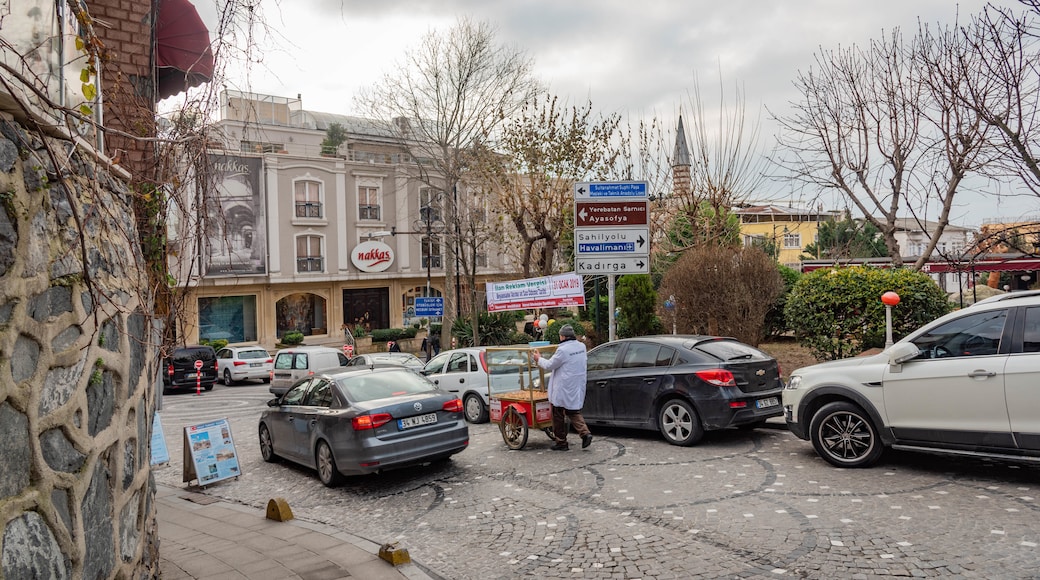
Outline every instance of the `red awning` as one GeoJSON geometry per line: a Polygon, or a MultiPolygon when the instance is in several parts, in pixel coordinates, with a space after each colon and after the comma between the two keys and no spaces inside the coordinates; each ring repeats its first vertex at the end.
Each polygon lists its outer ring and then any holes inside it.
{"type": "Polygon", "coordinates": [[[161,100],[211,80],[213,75],[214,60],[208,31],[194,6],[187,0],[158,0],[158,12],[155,31],[156,40],[157,100],[161,100]]]}

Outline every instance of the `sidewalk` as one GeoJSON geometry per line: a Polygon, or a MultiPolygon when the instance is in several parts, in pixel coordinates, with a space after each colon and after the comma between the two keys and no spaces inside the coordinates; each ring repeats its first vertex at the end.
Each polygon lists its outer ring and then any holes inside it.
{"type": "Polygon", "coordinates": [[[358,578],[377,580],[432,580],[429,576],[413,562],[395,567],[378,556],[380,545],[329,526],[294,519],[282,522],[267,519],[265,510],[230,503],[202,494],[158,484],[156,494],[157,512],[160,542],[160,573],[164,580],[208,579],[275,580],[297,579],[306,580],[331,580],[343,578],[358,578]]]}

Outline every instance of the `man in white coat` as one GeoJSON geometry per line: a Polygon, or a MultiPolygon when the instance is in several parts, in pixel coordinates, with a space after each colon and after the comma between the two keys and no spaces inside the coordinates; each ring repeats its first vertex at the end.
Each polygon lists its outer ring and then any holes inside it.
{"type": "Polygon", "coordinates": [[[576,339],[576,333],[571,325],[565,325],[559,331],[560,343],[554,354],[548,359],[542,358],[537,349],[532,352],[533,358],[541,368],[552,372],[548,386],[548,398],[552,408],[553,431],[555,443],[550,449],[561,451],[568,450],[566,418],[569,419],[582,440],[582,448],[589,447],[593,438],[581,414],[586,392],[587,368],[587,350],[584,343],[576,339]]]}

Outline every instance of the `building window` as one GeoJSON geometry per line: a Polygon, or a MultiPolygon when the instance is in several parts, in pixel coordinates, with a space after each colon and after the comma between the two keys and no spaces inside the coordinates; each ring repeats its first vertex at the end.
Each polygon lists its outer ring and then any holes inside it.
{"type": "Polygon", "coordinates": [[[378,187],[358,187],[359,207],[359,219],[364,220],[380,220],[380,209],[378,196],[379,192],[378,187]]]}
{"type": "Polygon", "coordinates": [[[482,268],[486,268],[488,264],[487,263],[487,254],[483,253],[477,253],[475,256],[475,262],[476,266],[482,268]]]}
{"type": "Polygon", "coordinates": [[[437,269],[442,268],[442,261],[440,241],[437,237],[424,237],[421,242],[422,246],[422,267],[437,269]]]}
{"type": "Polygon", "coordinates": [[[440,206],[436,191],[431,188],[422,188],[419,192],[420,216],[421,223],[429,223],[442,221],[440,206]]]}
{"type": "Polygon", "coordinates": [[[256,295],[239,296],[206,297],[198,299],[198,318],[199,340],[226,340],[230,343],[257,341],[257,318],[256,295]]]}
{"type": "Polygon", "coordinates": [[[801,237],[799,233],[785,233],[783,236],[783,249],[801,249],[801,237]]]}
{"type": "Polygon", "coordinates": [[[296,248],[297,272],[324,272],[323,263],[322,240],[321,236],[311,235],[305,235],[296,237],[296,248]]]}
{"type": "Polygon", "coordinates": [[[327,333],[328,329],[326,314],[326,300],[321,296],[309,293],[299,293],[289,295],[277,301],[275,305],[276,331],[279,338],[288,332],[298,331],[307,336],[327,333]]]}
{"type": "Polygon", "coordinates": [[[323,218],[323,210],[321,190],[321,183],[316,181],[301,180],[295,182],[294,186],[295,194],[295,216],[299,218],[323,218]]]}

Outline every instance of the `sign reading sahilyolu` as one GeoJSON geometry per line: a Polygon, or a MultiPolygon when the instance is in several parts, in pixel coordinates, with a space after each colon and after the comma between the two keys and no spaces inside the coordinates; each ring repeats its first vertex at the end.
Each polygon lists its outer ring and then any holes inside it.
{"type": "Polygon", "coordinates": [[[487,282],[487,300],[489,312],[585,305],[584,286],[581,277],[572,272],[552,276],[495,283],[487,282]]]}

